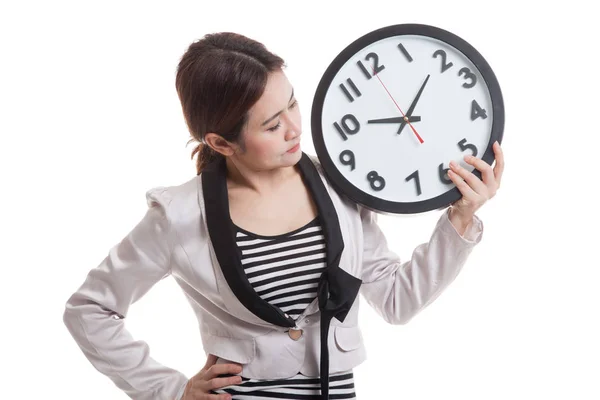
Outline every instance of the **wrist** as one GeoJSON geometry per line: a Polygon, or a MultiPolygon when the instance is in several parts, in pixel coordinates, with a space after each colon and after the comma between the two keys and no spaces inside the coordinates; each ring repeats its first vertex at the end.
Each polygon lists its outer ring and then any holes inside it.
{"type": "Polygon", "coordinates": [[[181,395],[181,400],[186,400],[190,385],[191,385],[191,379],[188,379],[188,381],[185,386],[184,389],[182,396],[181,395]]]}
{"type": "Polygon", "coordinates": [[[469,214],[467,215],[457,211],[457,209],[453,207],[450,207],[449,214],[449,219],[452,224],[461,236],[465,236],[464,235],[467,229],[471,223],[473,219],[473,214],[469,214]]]}

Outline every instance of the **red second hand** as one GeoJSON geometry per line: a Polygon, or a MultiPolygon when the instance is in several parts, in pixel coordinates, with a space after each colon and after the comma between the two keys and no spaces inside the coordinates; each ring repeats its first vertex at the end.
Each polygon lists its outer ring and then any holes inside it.
{"type": "Polygon", "coordinates": [[[417,137],[421,144],[422,143],[424,142],[423,140],[412,125],[408,120],[405,115],[396,102],[393,97],[390,93],[377,74],[372,66],[371,66],[373,73],[377,78],[380,82],[392,100],[401,113],[412,130],[417,137]]]}

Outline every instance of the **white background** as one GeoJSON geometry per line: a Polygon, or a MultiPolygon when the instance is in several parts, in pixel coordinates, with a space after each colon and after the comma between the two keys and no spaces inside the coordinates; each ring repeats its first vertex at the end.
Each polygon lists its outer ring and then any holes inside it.
{"type": "MultiPolygon", "coordinates": [[[[354,370],[358,399],[600,399],[600,337],[597,184],[599,176],[598,81],[600,31],[594,13],[585,1],[540,2],[422,1],[305,2],[249,2],[5,1],[0,7],[0,125],[1,287],[2,321],[0,330],[1,398],[126,399],[125,395],[89,364],[61,322],[65,302],[87,275],[146,212],[145,191],[155,186],[180,184],[196,175],[188,137],[174,85],[176,63],[189,44],[208,32],[235,31],[262,42],[288,62],[287,73],[300,102],[304,128],[303,151],[314,155],[309,126],[312,95],[329,62],[349,43],[371,30],[397,23],[426,23],[451,31],[475,46],[490,63],[502,87],[506,109],[504,144],[506,167],[500,192],[477,213],[485,224],[483,241],[476,247],[461,274],[446,292],[407,325],[389,326],[363,301],[360,316],[369,359],[354,370]]],[[[149,342],[154,358],[191,376],[204,365],[205,359],[193,313],[173,279],[163,280],[131,308],[126,325],[135,337],[149,342]]],[[[413,216],[381,216],[380,221],[391,247],[407,261],[416,245],[428,240],[440,212],[413,216]]]]}

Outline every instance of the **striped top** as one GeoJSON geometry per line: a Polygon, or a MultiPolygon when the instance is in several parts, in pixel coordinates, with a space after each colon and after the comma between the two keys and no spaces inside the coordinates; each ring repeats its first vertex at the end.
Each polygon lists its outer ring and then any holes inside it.
{"type": "MultiPolygon", "coordinates": [[[[252,286],[261,298],[278,307],[295,320],[316,297],[319,278],[326,265],[325,240],[319,218],[317,217],[303,227],[281,235],[267,236],[252,233],[234,224],[236,231],[236,243],[242,254],[241,261],[245,272],[252,286]]],[[[307,377],[299,373],[291,378],[272,380],[259,380],[242,377],[242,384],[232,385],[210,392],[231,394],[233,400],[259,399],[309,399],[321,394],[319,377],[307,377]]],[[[330,379],[330,399],[356,399],[354,386],[353,371],[349,370],[341,373],[331,374],[330,379]]],[[[233,376],[228,374],[220,376],[233,376]]]]}

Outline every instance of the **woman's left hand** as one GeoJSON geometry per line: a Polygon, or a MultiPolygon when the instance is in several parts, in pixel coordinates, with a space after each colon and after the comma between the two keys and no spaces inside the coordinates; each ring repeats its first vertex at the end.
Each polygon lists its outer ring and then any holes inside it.
{"type": "Polygon", "coordinates": [[[496,164],[492,171],[491,166],[480,158],[469,156],[465,156],[465,161],[473,166],[481,172],[483,181],[481,180],[471,172],[451,160],[450,165],[451,169],[448,172],[448,176],[457,187],[462,194],[461,198],[451,205],[453,209],[451,211],[455,217],[465,221],[470,221],[477,210],[488,200],[494,197],[499,188],[504,168],[504,159],[502,150],[498,142],[495,142],[493,146],[496,164]]]}

